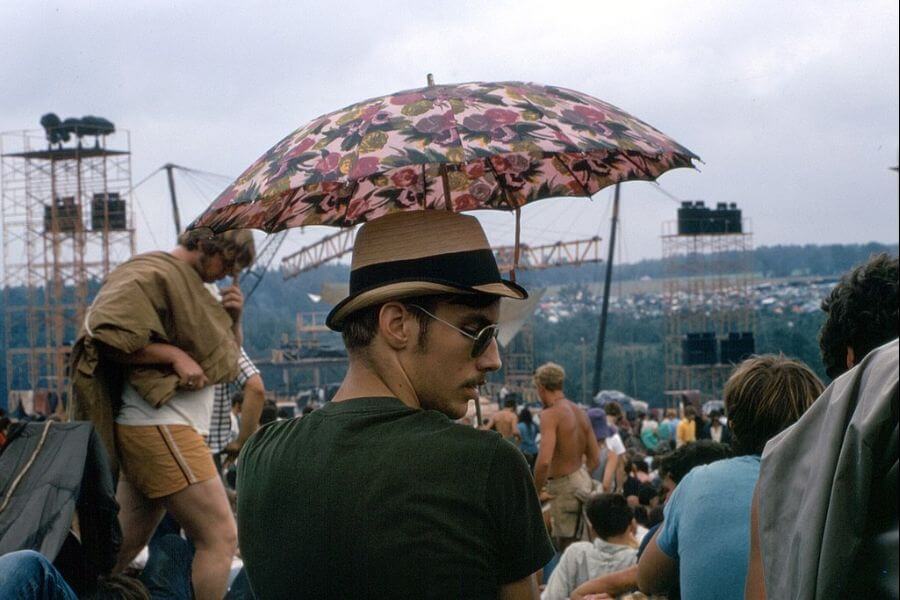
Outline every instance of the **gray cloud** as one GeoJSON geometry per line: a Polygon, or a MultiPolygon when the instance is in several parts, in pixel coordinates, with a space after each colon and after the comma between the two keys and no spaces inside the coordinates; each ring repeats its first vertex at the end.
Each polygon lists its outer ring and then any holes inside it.
{"type": "MultiPolygon", "coordinates": [[[[679,198],[738,202],[753,221],[756,244],[898,241],[897,175],[887,170],[898,158],[898,5],[890,1],[806,2],[706,3],[641,3],[636,7],[593,2],[482,2],[308,3],[243,2],[239,9],[212,2],[174,3],[50,2],[0,6],[0,131],[36,127],[39,115],[52,110],[63,116],[100,114],[132,132],[134,182],[167,161],[234,176],[287,133],[318,115],[364,98],[422,85],[429,71],[441,82],[522,79],[571,87],[614,103],[672,136],[704,158],[701,172],[681,171],[662,176],[661,185],[679,198]]],[[[525,210],[525,239],[534,243],[608,233],[608,193],[602,192],[592,201],[545,200],[525,210]]],[[[628,260],[659,256],[661,223],[674,217],[676,204],[644,183],[632,183],[623,188],[623,244],[628,260]]],[[[158,176],[138,190],[137,198],[153,231],[152,237],[139,217],[139,248],[173,243],[164,179],[158,176]]],[[[181,188],[185,217],[195,215],[225,182],[210,179],[196,189],[189,181],[181,188]]],[[[511,240],[512,220],[508,215],[486,215],[483,219],[494,241],[511,240]]],[[[322,232],[289,237],[294,248],[322,232]]]]}

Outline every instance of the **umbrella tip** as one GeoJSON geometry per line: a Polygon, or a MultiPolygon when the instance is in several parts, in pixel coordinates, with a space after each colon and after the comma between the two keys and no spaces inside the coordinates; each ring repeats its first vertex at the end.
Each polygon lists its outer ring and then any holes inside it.
{"type": "Polygon", "coordinates": [[[435,87],[433,74],[429,73],[428,73],[426,77],[427,77],[427,86],[430,87],[435,87]]]}

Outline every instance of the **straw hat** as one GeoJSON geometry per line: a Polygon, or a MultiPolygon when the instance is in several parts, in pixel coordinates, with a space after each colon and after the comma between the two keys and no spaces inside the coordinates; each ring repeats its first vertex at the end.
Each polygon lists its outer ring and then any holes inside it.
{"type": "Polygon", "coordinates": [[[352,256],[349,295],[335,306],[326,319],[327,327],[341,332],[343,320],[352,313],[364,308],[389,301],[417,296],[453,293],[479,293],[519,299],[527,298],[527,291],[515,283],[501,278],[494,255],[478,220],[474,217],[447,211],[422,210],[392,213],[363,225],[357,234],[352,256]]]}

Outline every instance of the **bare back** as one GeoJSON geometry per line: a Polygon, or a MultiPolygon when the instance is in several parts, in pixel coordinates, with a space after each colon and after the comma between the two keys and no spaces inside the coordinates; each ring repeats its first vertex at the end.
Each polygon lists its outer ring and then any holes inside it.
{"type": "Polygon", "coordinates": [[[552,407],[544,410],[541,416],[542,425],[546,424],[548,428],[554,430],[556,436],[545,436],[542,426],[542,438],[555,437],[555,442],[549,472],[549,477],[553,478],[565,476],[579,469],[584,463],[585,456],[591,463],[592,457],[596,455],[591,446],[591,442],[596,445],[587,415],[577,406],[567,399],[563,399],[552,407]]]}
{"type": "Polygon", "coordinates": [[[504,409],[493,416],[492,420],[495,430],[504,438],[510,438],[516,436],[518,433],[517,425],[518,423],[518,419],[515,413],[509,410],[504,409]]]}

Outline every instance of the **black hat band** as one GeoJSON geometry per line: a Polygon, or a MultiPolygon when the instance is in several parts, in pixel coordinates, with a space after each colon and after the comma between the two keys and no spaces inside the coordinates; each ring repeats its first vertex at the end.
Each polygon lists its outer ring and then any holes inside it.
{"type": "Polygon", "coordinates": [[[420,280],[441,281],[464,288],[493,283],[498,283],[502,281],[493,253],[490,249],[482,249],[429,256],[420,258],[373,264],[353,270],[350,275],[350,295],[352,296],[367,290],[396,282],[420,280]]]}

